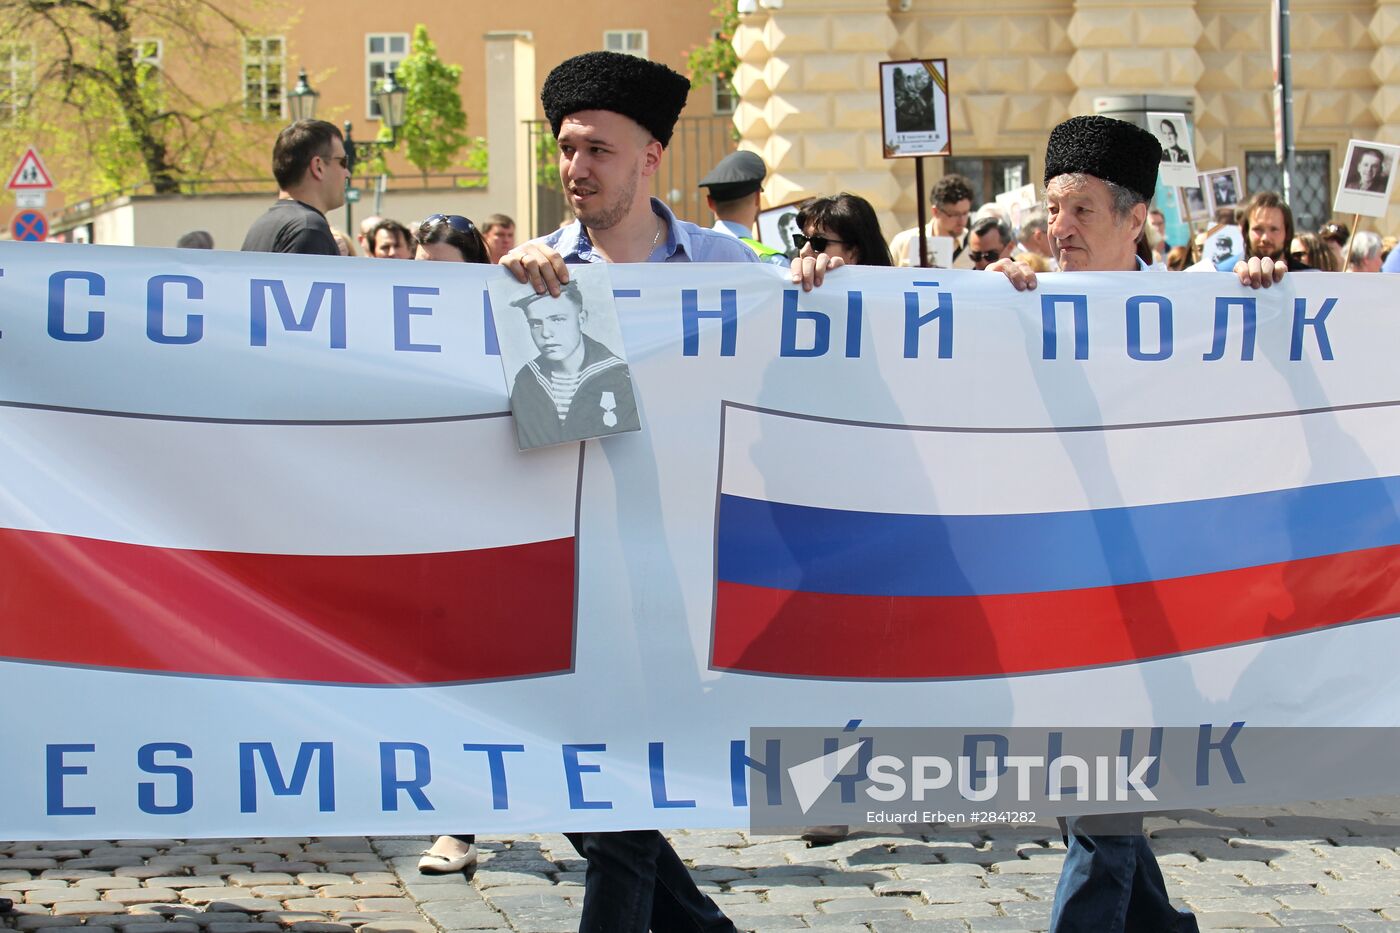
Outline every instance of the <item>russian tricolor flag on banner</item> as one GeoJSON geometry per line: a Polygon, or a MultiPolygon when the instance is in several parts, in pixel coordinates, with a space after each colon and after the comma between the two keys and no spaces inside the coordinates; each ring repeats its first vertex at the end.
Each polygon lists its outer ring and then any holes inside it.
{"type": "Polygon", "coordinates": [[[724,409],[716,545],[712,666],[716,669],[809,678],[926,679],[1015,675],[1136,662],[1400,615],[1400,410],[1395,404],[1205,421],[1063,429],[910,428],[823,419],[729,404],[724,409]]]}
{"type": "Polygon", "coordinates": [[[505,415],[370,423],[298,422],[258,423],[0,407],[0,655],[12,659],[141,671],[323,683],[401,685],[516,678],[569,671],[573,664],[576,530],[581,452],[575,445],[519,456],[510,419],[505,415]]]}

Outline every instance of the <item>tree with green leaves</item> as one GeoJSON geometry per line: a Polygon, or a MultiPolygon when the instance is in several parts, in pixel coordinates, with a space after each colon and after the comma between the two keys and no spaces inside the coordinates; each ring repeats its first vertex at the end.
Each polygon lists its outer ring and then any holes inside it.
{"type": "Polygon", "coordinates": [[[20,48],[31,50],[28,69],[12,67],[0,90],[0,146],[16,151],[33,142],[40,143],[70,190],[96,194],[145,182],[158,193],[178,193],[186,180],[243,164],[230,136],[239,130],[242,101],[227,79],[239,57],[248,26],[215,0],[0,0],[0,28],[11,41],[0,43],[0,53],[15,63],[20,48]],[[153,34],[183,63],[177,77],[166,70],[152,53],[157,46],[153,34]]]}
{"type": "MultiPolygon", "coordinates": [[[[451,168],[458,154],[471,141],[466,132],[467,117],[463,109],[459,89],[462,69],[460,65],[449,65],[439,58],[435,44],[430,40],[426,26],[419,24],[414,30],[410,53],[397,67],[394,78],[406,90],[404,126],[399,130],[399,138],[405,142],[405,157],[425,175],[451,168]]],[[[381,125],[379,139],[390,139],[390,128],[381,125]]]]}
{"type": "Polygon", "coordinates": [[[739,23],[737,0],[715,0],[711,13],[718,26],[710,42],[691,51],[688,57],[688,66],[691,72],[692,87],[696,88],[710,80],[727,83],[732,81],[739,64],[732,42],[739,23]]]}

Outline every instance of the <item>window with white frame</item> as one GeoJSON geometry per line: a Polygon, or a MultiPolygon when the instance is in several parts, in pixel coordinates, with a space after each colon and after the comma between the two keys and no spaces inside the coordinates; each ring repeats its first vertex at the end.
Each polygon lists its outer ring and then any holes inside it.
{"type": "Polygon", "coordinates": [[[646,30],[610,30],[604,32],[604,50],[634,55],[643,58],[648,58],[648,38],[646,30]]]}
{"type": "Polygon", "coordinates": [[[367,118],[377,120],[381,116],[375,92],[391,70],[395,70],[409,52],[409,36],[406,32],[397,34],[372,34],[366,36],[367,118]]]}
{"type": "Polygon", "coordinates": [[[244,63],[244,108],[246,116],[256,119],[279,119],[284,116],[285,66],[285,40],[281,37],[250,37],[245,40],[244,63]]]}
{"type": "Polygon", "coordinates": [[[34,71],[35,53],[33,44],[26,42],[0,43],[0,116],[14,116],[27,107],[34,88],[34,71]]]}

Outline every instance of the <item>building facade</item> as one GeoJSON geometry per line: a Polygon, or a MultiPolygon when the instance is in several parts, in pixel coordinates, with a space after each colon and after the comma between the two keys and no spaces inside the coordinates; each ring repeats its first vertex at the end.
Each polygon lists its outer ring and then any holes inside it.
{"type": "MultiPolygon", "coordinates": [[[[1042,181],[1045,142],[1050,128],[1070,115],[1096,112],[1096,98],[1134,94],[1182,96],[1193,102],[1196,162],[1201,170],[1237,166],[1248,190],[1279,188],[1274,148],[1270,3],[1262,0],[834,0],[788,0],[744,17],[734,42],[742,63],[734,81],[741,99],[734,119],[746,146],[762,154],[774,175],[767,194],[772,204],[847,189],[875,203],[887,231],[914,226],[918,199],[911,159],[884,159],[880,142],[879,61],[947,58],[953,156],[926,160],[929,185],[947,171],[969,175],[984,201],[1018,184],[1042,181]]],[[[1302,221],[1328,218],[1349,137],[1400,143],[1400,3],[1395,0],[1291,0],[1293,103],[1297,164],[1290,197],[1302,221]]]]}

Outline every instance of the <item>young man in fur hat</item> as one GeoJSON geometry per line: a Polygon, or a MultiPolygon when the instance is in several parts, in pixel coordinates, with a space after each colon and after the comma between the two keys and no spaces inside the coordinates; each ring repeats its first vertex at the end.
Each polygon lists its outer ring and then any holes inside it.
{"type": "MultiPolygon", "coordinates": [[[[521,281],[533,283],[536,293],[557,297],[569,279],[568,265],[589,262],[757,262],[757,256],[735,237],[676,219],[664,203],[648,196],[647,186],[659,167],[689,90],[689,80],[663,65],[620,53],[592,52],[569,59],[549,73],[540,97],[558,144],[560,176],[576,220],[560,230],[512,249],[499,261],[521,281]]],[[[581,933],[634,933],[684,931],[734,933],[735,927],[711,899],[699,891],[688,870],[664,837],[657,830],[567,834],[587,863],[581,933]]]]}
{"type": "Polygon", "coordinates": [[[560,177],[576,221],[548,235],[516,247],[500,261],[522,282],[530,281],[538,292],[558,296],[560,285],[568,280],[568,264],[588,262],[753,262],[757,258],[736,238],[677,219],[664,203],[648,195],[648,184],[659,168],[689,89],[688,80],[663,65],[620,53],[592,52],[571,58],[549,73],[540,97],[558,144],[560,177]]]}

